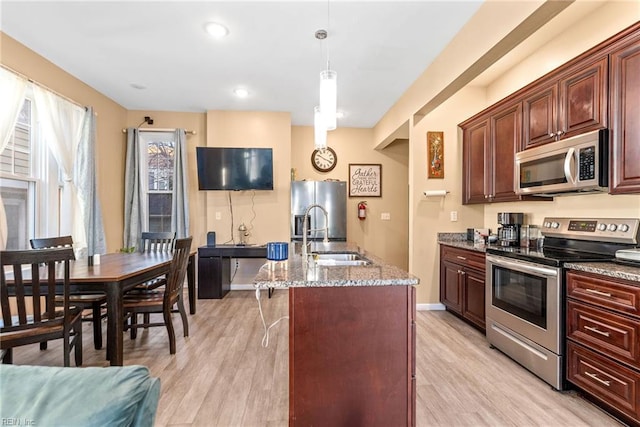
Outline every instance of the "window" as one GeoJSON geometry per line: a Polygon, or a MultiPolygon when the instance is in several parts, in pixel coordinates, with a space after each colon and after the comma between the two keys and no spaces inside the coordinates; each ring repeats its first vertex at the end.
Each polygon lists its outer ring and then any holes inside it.
{"type": "Polygon", "coordinates": [[[36,111],[33,105],[31,92],[28,88],[27,94],[7,146],[0,155],[0,193],[5,210],[8,230],[7,250],[29,249],[29,239],[39,236],[54,236],[71,230],[69,215],[60,215],[60,201],[66,197],[60,184],[57,165],[45,144],[38,129],[36,111]]]}
{"type": "Polygon", "coordinates": [[[171,212],[174,183],[174,160],[175,154],[174,150],[175,144],[173,132],[140,132],[140,142],[146,145],[147,160],[145,164],[147,168],[145,176],[148,176],[148,219],[147,230],[153,232],[162,232],[171,231],[171,212]]]}
{"type": "Polygon", "coordinates": [[[6,213],[8,230],[7,241],[7,249],[27,249],[30,236],[34,235],[35,217],[35,187],[34,164],[35,156],[33,152],[32,135],[32,104],[29,99],[25,99],[16,124],[7,146],[0,156],[0,192],[6,213]]]}

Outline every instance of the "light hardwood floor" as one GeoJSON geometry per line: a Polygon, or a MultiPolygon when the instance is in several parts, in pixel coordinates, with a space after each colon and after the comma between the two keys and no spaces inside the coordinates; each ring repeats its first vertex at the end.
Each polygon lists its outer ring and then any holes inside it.
{"type": "MultiPolygon", "coordinates": [[[[221,300],[198,300],[197,314],[189,316],[190,337],[183,339],[180,318],[175,315],[178,352],[170,356],[165,328],[155,328],[139,332],[136,341],[125,337],[125,364],[148,365],[152,374],[160,378],[162,390],[156,420],[156,426],[288,426],[288,321],[284,320],[271,329],[268,349],[261,346],[263,331],[254,291],[233,291],[221,300]]],[[[417,426],[620,426],[613,418],[572,392],[558,392],[495,349],[490,349],[483,335],[454,316],[445,312],[417,312],[417,426]]],[[[62,366],[62,352],[60,344],[51,342],[47,351],[40,351],[37,345],[14,350],[14,363],[62,366]]],[[[288,293],[280,289],[269,300],[264,292],[261,299],[266,320],[268,324],[288,314],[288,293]]],[[[90,323],[83,329],[85,366],[108,366],[104,351],[93,350],[90,323]]]]}

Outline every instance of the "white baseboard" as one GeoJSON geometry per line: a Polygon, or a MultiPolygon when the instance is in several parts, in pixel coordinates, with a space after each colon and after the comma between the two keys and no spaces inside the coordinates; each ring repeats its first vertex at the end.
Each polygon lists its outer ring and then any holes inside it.
{"type": "Polygon", "coordinates": [[[255,290],[255,288],[253,284],[231,284],[230,286],[230,290],[255,290]]]}
{"type": "Polygon", "coordinates": [[[416,310],[419,311],[438,311],[445,310],[445,306],[443,304],[439,303],[434,303],[436,304],[416,304],[416,310]]]}

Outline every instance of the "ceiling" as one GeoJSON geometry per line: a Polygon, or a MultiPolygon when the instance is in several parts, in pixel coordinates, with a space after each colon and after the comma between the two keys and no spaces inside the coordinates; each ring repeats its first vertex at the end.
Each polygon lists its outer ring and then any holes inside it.
{"type": "Polygon", "coordinates": [[[428,66],[481,5],[482,0],[462,1],[252,1],[28,1],[2,0],[0,30],[129,110],[196,112],[211,110],[270,111],[291,112],[292,125],[313,125],[313,107],[318,103],[319,72],[325,68],[328,56],[332,69],[338,72],[338,109],[345,115],[337,121],[340,127],[373,127],[401,95],[428,66]],[[204,30],[204,24],[211,21],[221,22],[229,28],[230,34],[222,40],[213,40],[204,30]],[[330,35],[324,42],[313,37],[317,29],[327,29],[330,35]],[[247,88],[249,96],[239,100],[232,91],[239,87],[247,88]]]}

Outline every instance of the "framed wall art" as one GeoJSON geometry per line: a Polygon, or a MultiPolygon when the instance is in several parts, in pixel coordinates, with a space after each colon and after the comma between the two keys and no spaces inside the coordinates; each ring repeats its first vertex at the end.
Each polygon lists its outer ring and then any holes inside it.
{"type": "Polygon", "coordinates": [[[427,160],[428,178],[444,178],[444,137],[443,132],[427,132],[427,160]]]}
{"type": "Polygon", "coordinates": [[[381,197],[381,179],[382,168],[381,164],[349,164],[349,197],[381,197]]]}

